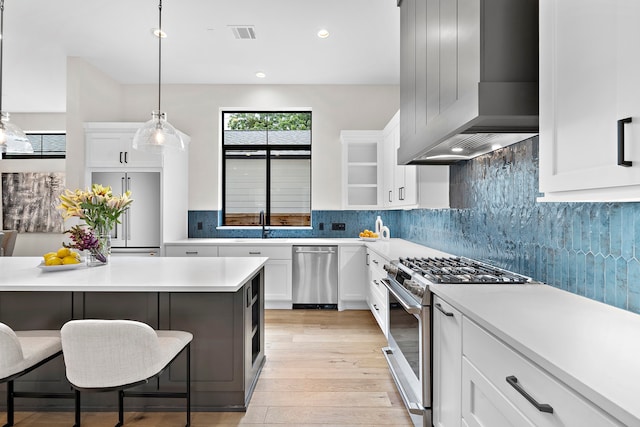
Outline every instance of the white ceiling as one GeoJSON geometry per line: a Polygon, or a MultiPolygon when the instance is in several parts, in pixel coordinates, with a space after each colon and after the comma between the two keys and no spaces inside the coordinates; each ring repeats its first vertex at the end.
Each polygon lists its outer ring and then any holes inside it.
{"type": "MultiPolygon", "coordinates": [[[[167,84],[399,84],[399,11],[394,0],[163,0],[162,26],[168,37],[162,41],[162,83],[167,84]],[[230,25],[255,25],[256,40],[236,40],[230,25]],[[321,27],[331,31],[328,39],[319,39],[316,34],[321,27]],[[268,76],[263,79],[255,78],[256,71],[263,71],[268,76]]],[[[122,84],[158,84],[158,42],[150,31],[158,25],[158,0],[5,0],[3,87],[3,110],[11,112],[65,112],[66,56],[80,56],[122,84]]]]}

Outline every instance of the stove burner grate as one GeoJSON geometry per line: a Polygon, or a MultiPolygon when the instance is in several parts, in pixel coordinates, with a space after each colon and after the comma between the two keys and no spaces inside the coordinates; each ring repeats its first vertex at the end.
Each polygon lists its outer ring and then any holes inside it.
{"type": "Polygon", "coordinates": [[[466,284],[489,284],[493,283],[518,284],[526,283],[529,279],[523,276],[469,259],[465,258],[454,257],[452,258],[401,258],[400,263],[433,283],[466,284]]]}

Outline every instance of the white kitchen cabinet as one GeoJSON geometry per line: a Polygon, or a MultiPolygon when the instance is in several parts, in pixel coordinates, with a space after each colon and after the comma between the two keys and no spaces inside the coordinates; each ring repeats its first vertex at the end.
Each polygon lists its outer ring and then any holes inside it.
{"type": "Polygon", "coordinates": [[[385,336],[388,337],[388,293],[387,289],[382,282],[382,279],[386,277],[386,273],[383,268],[384,264],[390,261],[369,249],[367,249],[368,276],[367,297],[367,302],[370,309],[385,336]]]}
{"type": "Polygon", "coordinates": [[[269,259],[264,267],[264,288],[265,308],[270,309],[292,309],[292,255],[291,246],[286,246],[264,245],[260,246],[252,245],[241,245],[239,246],[219,246],[218,253],[220,257],[268,257],[269,259]]]}
{"type": "Polygon", "coordinates": [[[342,193],[342,201],[344,209],[368,209],[382,206],[382,200],[381,196],[382,190],[382,131],[345,131],[341,132],[340,136],[342,144],[342,180],[343,184],[342,193]]]}
{"type": "Polygon", "coordinates": [[[516,427],[526,426],[539,427],[576,426],[621,427],[622,425],[574,391],[563,384],[469,319],[464,317],[462,321],[462,338],[463,359],[462,378],[462,416],[467,426],[474,427],[490,426],[495,427],[511,426],[516,427]]]}
{"type": "Polygon", "coordinates": [[[400,142],[400,119],[398,111],[384,128],[383,133],[383,150],[384,154],[383,159],[383,180],[384,184],[383,199],[384,206],[390,208],[412,206],[417,204],[417,166],[412,166],[398,165],[397,158],[397,152],[400,142]]]}
{"type": "Polygon", "coordinates": [[[211,245],[177,245],[165,244],[164,255],[170,257],[218,257],[218,247],[211,245]]]}
{"type": "Polygon", "coordinates": [[[367,280],[368,276],[366,262],[366,248],[363,246],[339,246],[339,274],[338,297],[338,310],[351,309],[367,309],[367,280]]]}
{"type": "Polygon", "coordinates": [[[86,167],[163,167],[163,156],[159,153],[134,150],[132,146],[133,137],[135,133],[143,124],[141,123],[85,123],[86,153],[86,167]]]}
{"type": "Polygon", "coordinates": [[[432,331],[433,359],[433,427],[461,427],[461,396],[462,374],[462,314],[439,297],[434,296],[433,303],[433,327],[432,331]]]}
{"type": "Polygon", "coordinates": [[[596,0],[540,0],[540,131],[539,152],[541,201],[640,201],[640,78],[640,57],[637,53],[637,42],[640,38],[640,2],[633,0],[600,1],[596,0]],[[624,161],[632,162],[630,166],[619,166],[618,132],[620,126],[624,135],[624,161]],[[619,120],[631,118],[632,122],[619,125],[619,120]]]}

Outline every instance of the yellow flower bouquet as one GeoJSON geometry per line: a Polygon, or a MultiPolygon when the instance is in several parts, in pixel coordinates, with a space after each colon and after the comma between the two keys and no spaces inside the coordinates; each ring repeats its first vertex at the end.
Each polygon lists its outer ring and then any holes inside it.
{"type": "MultiPolygon", "coordinates": [[[[76,217],[84,221],[91,229],[90,233],[101,242],[94,248],[81,248],[87,249],[101,262],[106,262],[110,251],[109,234],[113,227],[120,222],[119,218],[130,206],[133,201],[130,190],[119,196],[113,194],[111,187],[95,184],[89,189],[72,191],[68,189],[60,196],[61,203],[58,207],[61,211],[64,219],[76,217]]],[[[72,238],[78,233],[77,226],[75,230],[67,230],[72,233],[72,238]]]]}

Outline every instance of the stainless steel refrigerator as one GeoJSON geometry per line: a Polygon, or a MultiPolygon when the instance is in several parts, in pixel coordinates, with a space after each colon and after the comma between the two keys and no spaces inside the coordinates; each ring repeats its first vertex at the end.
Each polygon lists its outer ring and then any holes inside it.
{"type": "Polygon", "coordinates": [[[161,234],[161,181],[160,172],[92,172],[92,184],[98,184],[111,187],[114,194],[122,194],[130,189],[133,202],[129,208],[120,218],[121,224],[117,224],[111,232],[112,255],[159,255],[161,234]]]}

